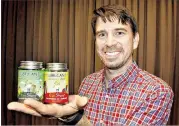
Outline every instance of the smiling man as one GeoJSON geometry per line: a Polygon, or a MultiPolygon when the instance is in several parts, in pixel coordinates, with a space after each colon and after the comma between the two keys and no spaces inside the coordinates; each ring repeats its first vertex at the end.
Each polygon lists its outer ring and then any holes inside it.
{"type": "Polygon", "coordinates": [[[136,22],[130,11],[123,7],[118,5],[109,5],[100,8],[94,11],[94,16],[92,20],[92,25],[95,38],[96,49],[99,56],[105,66],[103,69],[86,77],[83,81],[80,87],[79,94],[83,96],[87,96],[89,100],[87,105],[85,107],[86,115],[93,125],[98,125],[102,124],[107,125],[161,125],[166,124],[169,117],[172,104],[173,97],[173,93],[170,87],[164,81],[157,77],[139,68],[136,63],[132,58],[133,50],[138,47],[139,39],[139,34],[137,28],[136,22]]]}
{"type": "Polygon", "coordinates": [[[37,116],[49,115],[58,119],[66,124],[99,125],[163,125],[167,123],[170,113],[173,100],[173,92],[166,82],[155,76],[139,68],[136,63],[132,58],[133,50],[138,47],[139,39],[139,34],[135,20],[130,11],[123,7],[118,5],[107,5],[109,6],[104,6],[94,11],[94,16],[92,19],[92,25],[95,38],[96,49],[98,54],[105,66],[103,69],[84,78],[79,89],[79,95],[70,96],[70,102],[66,105],[61,106],[56,104],[45,104],[32,100],[25,100],[24,103],[13,102],[8,105],[8,109],[18,111],[37,116]]]}

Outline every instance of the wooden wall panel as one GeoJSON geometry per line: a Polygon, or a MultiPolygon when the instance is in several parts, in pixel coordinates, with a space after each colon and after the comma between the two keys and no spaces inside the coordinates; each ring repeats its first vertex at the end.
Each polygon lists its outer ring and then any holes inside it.
{"type": "Polygon", "coordinates": [[[145,68],[145,58],[144,54],[145,46],[144,47],[145,43],[145,31],[144,33],[145,27],[145,19],[144,21],[145,17],[145,11],[139,11],[141,10],[145,10],[145,2],[143,1],[142,0],[139,4],[139,10],[138,14],[139,12],[138,16],[139,14],[137,21],[138,19],[138,26],[139,36],[140,40],[139,38],[138,52],[138,56],[137,61],[138,61],[138,65],[143,69],[145,68]]]}
{"type": "MultiPolygon", "coordinates": [[[[1,29],[2,27],[1,34],[2,32],[1,39],[2,39],[1,42],[1,90],[2,88],[1,93],[1,104],[2,102],[1,107],[1,123],[3,124],[7,124],[7,114],[6,99],[5,91],[6,87],[6,81],[5,79],[6,73],[5,69],[6,70],[6,43],[5,41],[7,41],[7,26],[8,22],[7,24],[8,8],[8,4],[7,2],[5,3],[0,4],[2,5],[1,11],[4,13],[2,13],[1,22],[2,20],[1,29]]],[[[11,115],[10,118],[11,121],[8,121],[12,124],[13,124],[11,118],[11,115]]]]}
{"type": "Polygon", "coordinates": [[[69,51],[68,49],[69,53],[69,63],[68,61],[69,65],[68,63],[69,73],[69,78],[72,78],[69,81],[69,85],[70,89],[69,87],[70,91],[69,89],[70,94],[74,94],[74,84],[75,70],[74,66],[75,62],[75,35],[74,37],[75,31],[75,17],[74,19],[75,11],[75,0],[70,0],[69,3],[69,22],[68,20],[69,26],[69,51]]]}
{"type": "Polygon", "coordinates": [[[179,13],[176,12],[179,12],[179,8],[176,7],[176,5],[179,5],[179,1],[173,1],[178,4],[172,5],[174,6],[173,11],[173,13],[177,15],[174,17],[175,21],[174,19],[174,24],[176,23],[175,27],[176,26],[175,28],[174,26],[174,37],[176,34],[176,38],[175,36],[174,41],[176,42],[175,47],[176,47],[175,56],[175,61],[174,74],[173,78],[174,78],[173,82],[174,81],[173,85],[172,85],[174,93],[175,94],[174,101],[171,114],[171,122],[168,124],[178,125],[179,123],[179,106],[178,108],[179,104],[179,48],[178,50],[179,46],[179,13]]]}
{"type": "Polygon", "coordinates": [[[29,61],[33,60],[33,39],[34,35],[33,37],[34,33],[34,17],[35,15],[34,11],[31,11],[35,9],[35,2],[33,1],[30,2],[27,3],[29,4],[26,3],[27,10],[26,11],[26,16],[27,14],[26,18],[27,17],[25,26],[26,30],[25,28],[26,38],[25,37],[26,41],[26,48],[25,46],[26,50],[25,50],[26,52],[26,60],[30,60],[29,61]]]}
{"type": "MultiPolygon", "coordinates": [[[[15,18],[16,18],[15,22],[16,24],[14,25],[15,29],[15,34],[12,35],[15,35],[15,40],[11,42],[12,46],[14,43],[14,51],[12,55],[14,61],[12,61],[12,63],[14,62],[14,65],[8,68],[13,68],[14,70],[13,74],[16,74],[13,77],[13,79],[14,81],[10,83],[13,87],[12,89],[16,89],[13,91],[11,91],[11,93],[13,92],[15,97],[17,97],[17,76],[17,68],[20,62],[21,61],[25,59],[25,55],[26,49],[25,43],[26,31],[25,33],[26,26],[25,28],[26,22],[25,16],[26,14],[26,2],[20,2],[20,1],[16,3],[17,11],[16,9],[17,14],[15,18]]],[[[32,116],[21,113],[16,113],[15,116],[15,121],[17,125],[23,124],[24,125],[31,124],[31,117],[32,116]]],[[[13,99],[15,99],[14,96],[13,99]]]]}
{"type": "Polygon", "coordinates": [[[156,17],[156,2],[157,1],[153,0],[152,1],[147,3],[147,18],[146,16],[147,24],[146,22],[147,26],[146,25],[147,29],[147,32],[146,30],[147,34],[146,43],[147,48],[146,51],[147,53],[146,58],[147,56],[146,63],[146,70],[151,73],[154,74],[155,64],[155,56],[157,55],[154,55],[158,52],[156,46],[156,24],[157,26],[156,17]]]}

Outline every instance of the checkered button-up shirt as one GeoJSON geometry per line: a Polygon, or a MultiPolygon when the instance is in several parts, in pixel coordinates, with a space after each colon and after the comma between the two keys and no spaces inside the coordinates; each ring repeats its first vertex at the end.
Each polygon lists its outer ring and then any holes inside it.
{"type": "Polygon", "coordinates": [[[89,75],[83,80],[79,90],[79,95],[83,96],[87,96],[89,98],[89,102],[85,107],[85,112],[87,117],[93,125],[161,125],[166,124],[169,117],[173,99],[173,94],[172,90],[164,81],[153,75],[147,72],[142,70],[137,66],[134,61],[124,74],[118,76],[109,81],[108,89],[105,87],[104,80],[104,68],[98,72],[89,75]]]}

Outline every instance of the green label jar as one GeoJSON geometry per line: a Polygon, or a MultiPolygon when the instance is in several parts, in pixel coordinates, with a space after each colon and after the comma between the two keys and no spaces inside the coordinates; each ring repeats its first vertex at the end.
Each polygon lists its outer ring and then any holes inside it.
{"type": "Polygon", "coordinates": [[[30,61],[21,61],[20,65],[18,69],[18,99],[20,102],[24,102],[22,101],[27,98],[32,98],[36,100],[41,101],[43,100],[44,92],[44,70],[42,62],[30,61]]]}

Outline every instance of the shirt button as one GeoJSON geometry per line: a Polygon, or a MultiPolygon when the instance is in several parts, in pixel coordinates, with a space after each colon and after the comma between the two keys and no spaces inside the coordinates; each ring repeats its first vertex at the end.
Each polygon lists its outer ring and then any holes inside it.
{"type": "Polygon", "coordinates": [[[104,97],[108,98],[110,96],[107,95],[104,97]]]}
{"type": "Polygon", "coordinates": [[[100,120],[100,123],[103,123],[103,120],[100,120]]]}

